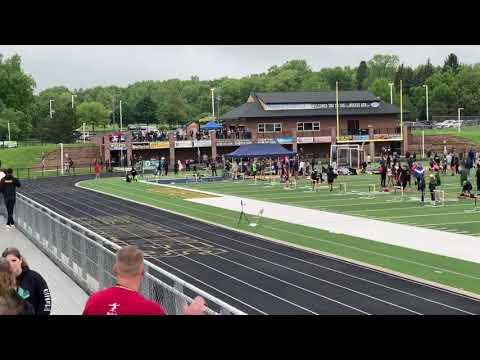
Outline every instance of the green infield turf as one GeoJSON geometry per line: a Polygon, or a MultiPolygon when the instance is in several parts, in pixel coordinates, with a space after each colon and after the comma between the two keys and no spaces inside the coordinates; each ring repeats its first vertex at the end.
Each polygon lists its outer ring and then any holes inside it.
{"type": "MultiPolygon", "coordinates": [[[[480,294],[480,264],[427,253],[355,237],[332,233],[313,228],[265,218],[254,229],[246,224],[241,223],[238,229],[337,255],[439,283],[480,294]]],[[[80,182],[81,187],[99,191],[186,215],[235,229],[238,222],[239,212],[227,210],[183,200],[188,196],[188,192],[184,193],[172,191],[161,191],[159,186],[142,183],[127,183],[120,178],[109,178],[96,181],[92,180],[80,182]]],[[[205,185],[194,185],[193,188],[207,188],[212,191],[220,192],[219,187],[224,192],[231,187],[238,187],[237,191],[229,190],[233,193],[240,190],[249,191],[254,190],[258,194],[268,197],[277,196],[286,192],[273,186],[270,190],[266,184],[233,184],[227,182],[205,185]]],[[[309,195],[318,196],[319,202],[322,196],[333,197],[332,205],[346,197],[338,192],[326,195],[321,193],[309,195]]],[[[375,179],[364,177],[365,184],[375,179]]],[[[298,194],[302,194],[307,189],[297,189],[298,194]]],[[[435,211],[439,209],[427,209],[435,211]]]]}
{"type": "MultiPolygon", "coordinates": [[[[411,185],[402,196],[401,191],[390,188],[390,192],[378,192],[381,178],[377,175],[340,176],[335,180],[334,191],[330,192],[327,185],[321,186],[318,192],[312,192],[309,180],[303,179],[297,180],[297,189],[285,189],[283,183],[257,180],[238,181],[234,182],[230,181],[181,184],[178,186],[184,186],[216,193],[241,196],[258,200],[281,203],[296,206],[370,218],[374,219],[459,233],[480,236],[480,209],[475,211],[475,201],[467,199],[459,199],[458,195],[461,191],[459,175],[441,175],[442,184],[436,189],[444,191],[444,204],[431,205],[430,193],[428,189],[428,172],[426,172],[427,186],[424,206],[420,202],[420,194],[417,190],[413,178],[411,185]],[[370,184],[375,184],[375,191],[369,191],[370,184]],[[345,185],[339,184],[346,184],[346,193],[344,189],[345,185]]],[[[471,179],[474,189],[476,189],[476,181],[471,179]]],[[[474,175],[473,168],[470,176],[474,175]]]]}

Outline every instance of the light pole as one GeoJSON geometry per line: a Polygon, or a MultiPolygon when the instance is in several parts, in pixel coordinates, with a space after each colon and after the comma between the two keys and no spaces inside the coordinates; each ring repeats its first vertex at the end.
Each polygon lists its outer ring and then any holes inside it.
{"type": "Polygon", "coordinates": [[[78,96],[73,94],[71,96],[71,106],[73,110],[74,108],[74,98],[78,96]]]}
{"type": "Polygon", "coordinates": [[[10,125],[10,122],[7,123],[8,127],[8,140],[11,141],[10,125]]]}
{"type": "MultiPolygon", "coordinates": [[[[428,90],[428,86],[429,85],[425,84],[422,86],[425,87],[426,93],[426,121],[428,125],[429,117],[429,103],[428,90]]],[[[422,129],[422,158],[424,158],[424,129],[422,129]]]]}
{"type": "Polygon", "coordinates": [[[52,109],[52,102],[56,101],[51,99],[49,101],[50,117],[51,119],[53,116],[54,109],[53,111],[52,109]]]}
{"type": "Polygon", "coordinates": [[[119,138],[121,157],[120,155],[121,166],[125,165],[124,164],[123,153],[123,146],[121,142],[122,134],[123,130],[123,126],[122,107],[122,100],[120,100],[119,103],[119,107],[120,125],[120,138],[119,138]]]}
{"type": "Polygon", "coordinates": [[[461,125],[460,114],[461,110],[464,110],[464,108],[458,108],[458,132],[460,132],[461,125]]]}
{"type": "Polygon", "coordinates": [[[213,119],[215,119],[215,115],[214,100],[214,92],[215,88],[211,88],[210,90],[211,90],[212,108],[212,113],[213,119]]]}
{"type": "Polygon", "coordinates": [[[393,87],[394,83],[390,82],[389,84],[390,88],[390,96],[391,104],[393,104],[393,87]]]}
{"type": "Polygon", "coordinates": [[[217,96],[217,117],[219,120],[220,116],[220,106],[221,96],[217,96]]]}
{"type": "Polygon", "coordinates": [[[428,85],[427,86],[426,84],[422,86],[425,87],[426,93],[426,120],[428,124],[429,118],[429,104],[428,89],[428,85]]]}

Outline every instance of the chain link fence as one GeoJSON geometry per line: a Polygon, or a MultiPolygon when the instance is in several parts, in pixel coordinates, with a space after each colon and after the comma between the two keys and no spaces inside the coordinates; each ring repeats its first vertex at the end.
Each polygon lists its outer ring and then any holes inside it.
{"type": "MultiPolygon", "coordinates": [[[[112,271],[117,251],[120,246],[60,215],[21,194],[17,194],[17,198],[14,216],[17,228],[38,247],[75,282],[89,294],[113,285],[116,281],[112,271]]],[[[184,306],[190,303],[195,296],[200,295],[205,299],[207,305],[206,314],[212,315],[221,314],[245,315],[246,314],[149,262],[145,260],[145,275],[140,291],[144,296],[161,304],[167,314],[182,314],[184,306]]]]}

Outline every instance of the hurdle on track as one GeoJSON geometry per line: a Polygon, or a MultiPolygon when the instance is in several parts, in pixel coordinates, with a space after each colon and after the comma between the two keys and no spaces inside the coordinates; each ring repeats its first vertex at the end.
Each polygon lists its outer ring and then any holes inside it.
{"type": "Polygon", "coordinates": [[[368,191],[371,192],[375,192],[376,190],[376,184],[369,184],[368,187],[368,191]]]}
{"type": "Polygon", "coordinates": [[[401,193],[402,197],[404,196],[404,190],[402,186],[394,186],[394,191],[395,195],[398,189],[401,193]]]}
{"type": "Polygon", "coordinates": [[[342,191],[343,188],[343,192],[347,192],[347,183],[339,183],[339,188],[338,188],[341,193],[342,191]]]}
{"type": "Polygon", "coordinates": [[[438,203],[440,203],[442,207],[443,206],[445,205],[445,195],[444,190],[434,190],[435,205],[438,203]]]}

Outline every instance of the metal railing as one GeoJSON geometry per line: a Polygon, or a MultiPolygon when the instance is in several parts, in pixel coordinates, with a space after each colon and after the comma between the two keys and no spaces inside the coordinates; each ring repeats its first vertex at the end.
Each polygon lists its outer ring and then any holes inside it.
{"type": "MultiPolygon", "coordinates": [[[[120,246],[84,227],[70,220],[21,194],[17,193],[17,199],[14,216],[17,228],[28,238],[33,242],[73,280],[89,294],[115,284],[115,278],[112,271],[116,253],[120,246]]],[[[207,304],[206,314],[212,315],[223,314],[245,315],[246,314],[146,260],[145,262],[145,275],[140,290],[144,296],[161,304],[167,314],[182,314],[184,306],[192,301],[195,296],[199,295],[203,297],[207,304]]]]}

